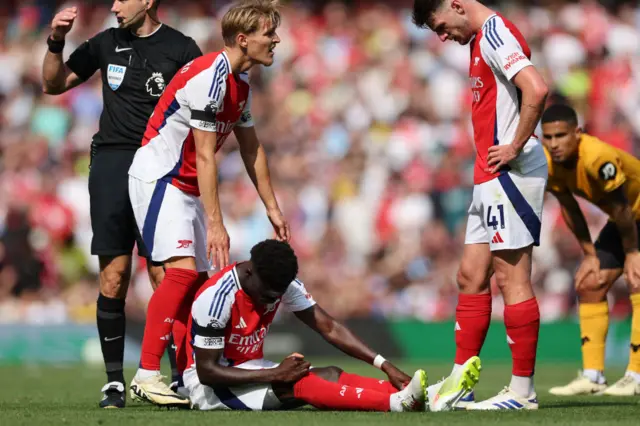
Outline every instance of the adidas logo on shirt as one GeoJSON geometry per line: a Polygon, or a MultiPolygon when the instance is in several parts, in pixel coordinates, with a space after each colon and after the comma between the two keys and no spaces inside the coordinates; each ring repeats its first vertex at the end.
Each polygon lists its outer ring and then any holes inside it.
{"type": "Polygon", "coordinates": [[[243,329],[247,327],[246,323],[242,317],[241,316],[238,325],[235,326],[236,329],[243,329]]]}
{"type": "Polygon", "coordinates": [[[492,240],[492,243],[495,244],[504,243],[503,239],[501,237],[499,231],[498,233],[497,231],[492,240]]]}

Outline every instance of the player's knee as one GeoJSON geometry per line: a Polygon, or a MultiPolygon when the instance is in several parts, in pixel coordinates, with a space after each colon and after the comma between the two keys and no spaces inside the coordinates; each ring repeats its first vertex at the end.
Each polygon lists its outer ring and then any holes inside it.
{"type": "Polygon", "coordinates": [[[326,380],[332,382],[338,382],[340,377],[344,371],[340,368],[335,366],[330,366],[328,367],[324,367],[311,370],[313,373],[326,380]]]}
{"type": "Polygon", "coordinates": [[[508,284],[509,280],[508,279],[507,274],[500,270],[496,270],[495,273],[495,279],[496,285],[500,291],[504,293],[504,290],[509,286],[510,288],[514,286],[514,284],[508,284]]]}
{"type": "Polygon", "coordinates": [[[607,281],[600,281],[594,277],[587,277],[581,286],[577,288],[576,292],[580,303],[599,303],[606,300],[606,295],[611,284],[607,281]]]}
{"type": "Polygon", "coordinates": [[[475,273],[469,268],[462,265],[461,266],[457,273],[457,282],[459,289],[462,294],[478,294],[486,290],[487,286],[485,282],[485,277],[478,274],[477,271],[475,273]]]}
{"type": "Polygon", "coordinates": [[[126,294],[130,278],[130,272],[126,269],[110,267],[100,271],[100,292],[105,296],[112,298],[123,298],[126,294]]]}

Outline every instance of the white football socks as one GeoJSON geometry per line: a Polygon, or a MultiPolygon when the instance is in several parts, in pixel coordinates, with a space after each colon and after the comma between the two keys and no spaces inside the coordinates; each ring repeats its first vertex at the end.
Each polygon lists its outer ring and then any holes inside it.
{"type": "Polygon", "coordinates": [[[583,370],[582,375],[587,378],[592,382],[598,384],[604,384],[606,383],[606,379],[602,371],[597,370],[593,369],[587,369],[583,370]]]}
{"type": "Polygon", "coordinates": [[[160,375],[160,371],[154,370],[148,370],[140,368],[139,367],[136,374],[136,378],[140,380],[145,380],[155,376],[160,375]]]}
{"type": "Polygon", "coordinates": [[[512,376],[512,378],[509,387],[515,393],[524,398],[530,397],[534,392],[533,376],[529,377],[516,376],[512,376]]]}
{"type": "Polygon", "coordinates": [[[627,371],[625,375],[632,377],[637,382],[635,383],[640,383],[640,373],[632,371],[627,371]]]}

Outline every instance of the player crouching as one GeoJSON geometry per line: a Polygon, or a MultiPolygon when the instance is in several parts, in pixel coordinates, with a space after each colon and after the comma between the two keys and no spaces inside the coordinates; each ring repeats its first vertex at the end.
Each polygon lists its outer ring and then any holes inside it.
{"type": "Polygon", "coordinates": [[[542,118],[543,139],[549,161],[549,180],[547,188],[559,201],[564,219],[583,250],[584,258],[576,273],[575,284],[579,305],[579,314],[583,361],[583,372],[567,385],[550,388],[549,392],[560,396],[601,394],[615,396],[640,396],[640,276],[640,162],[636,157],[581,131],[575,110],[567,105],[553,105],[546,110],[542,118]],[[609,312],[607,293],[622,275],[627,281],[633,313],[630,340],[629,362],[625,376],[611,386],[607,386],[604,373],[606,341],[609,323],[609,312]],[[593,244],[587,222],[576,199],[576,195],[590,201],[610,217],[593,244]]]}
{"type": "MultiPolygon", "coordinates": [[[[424,411],[427,400],[427,374],[420,369],[410,377],[367,346],[344,325],[334,319],[317,304],[296,277],[298,270],[297,258],[288,244],[274,240],[268,240],[255,245],[251,251],[251,260],[231,265],[209,279],[198,291],[192,307],[187,344],[191,365],[184,373],[184,382],[194,407],[201,410],[270,410],[294,408],[309,404],[319,409],[334,410],[383,411],[424,411]],[[347,373],[337,367],[314,368],[299,354],[290,355],[279,364],[263,359],[263,343],[269,328],[281,304],[328,342],[352,357],[374,365],[387,374],[388,381],[347,373]]],[[[445,410],[456,404],[451,402],[473,388],[479,377],[479,359],[442,387],[449,393],[437,396],[442,401],[438,406],[445,410]]]]}

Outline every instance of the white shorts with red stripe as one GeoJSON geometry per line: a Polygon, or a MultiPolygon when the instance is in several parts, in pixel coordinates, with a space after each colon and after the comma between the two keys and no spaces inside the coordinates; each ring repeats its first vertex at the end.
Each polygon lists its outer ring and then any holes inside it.
{"type": "Polygon", "coordinates": [[[548,177],[548,170],[546,165],[536,169],[526,174],[522,174],[512,171],[504,172],[494,179],[475,186],[471,205],[468,211],[469,215],[466,232],[465,244],[474,244],[489,243],[491,251],[523,248],[532,245],[539,246],[541,222],[545,190],[548,177]]]}
{"type": "Polygon", "coordinates": [[[212,269],[212,265],[207,258],[206,247],[206,229],[204,209],[202,204],[198,197],[186,193],[169,183],[169,178],[160,179],[154,182],[145,182],[129,175],[129,195],[137,225],[148,253],[154,262],[163,262],[174,257],[195,257],[197,272],[204,272],[212,269]]]}
{"type": "MultiPolygon", "coordinates": [[[[189,392],[190,399],[196,409],[203,410],[249,410],[256,411],[280,409],[284,406],[274,393],[270,384],[260,384],[232,387],[219,387],[213,388],[200,383],[194,366],[184,371],[183,378],[185,386],[189,392]]],[[[263,359],[256,359],[234,366],[236,368],[252,370],[275,368],[279,364],[263,359]]]]}

